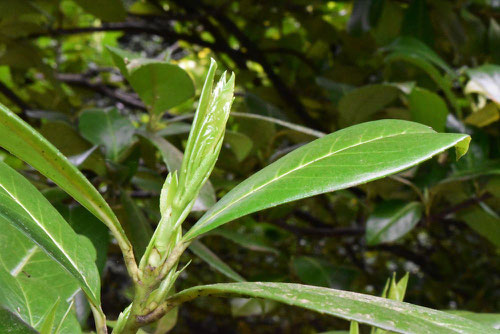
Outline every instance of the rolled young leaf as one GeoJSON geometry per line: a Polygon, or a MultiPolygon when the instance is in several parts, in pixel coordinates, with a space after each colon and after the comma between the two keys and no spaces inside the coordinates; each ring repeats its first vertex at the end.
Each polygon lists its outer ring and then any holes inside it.
{"type": "Polygon", "coordinates": [[[95,250],[89,240],[77,235],[59,213],[41,193],[27,180],[10,167],[4,163],[0,161],[0,215],[36,243],[49,255],[77,280],[91,303],[100,308],[100,280],[94,260],[95,250]]]}
{"type": "Polygon", "coordinates": [[[200,218],[193,228],[183,237],[185,241],[192,239],[230,221],[250,213],[295,200],[350,187],[378,179],[401,171],[418,164],[451,147],[456,146],[458,158],[467,152],[470,136],[463,134],[441,134],[424,125],[400,120],[380,120],[361,124],[344,129],[318,139],[297,149],[248,178],[233,189],[200,218]]]}
{"type": "Polygon", "coordinates": [[[227,294],[235,294],[278,301],[289,305],[301,307],[314,311],[374,326],[394,332],[412,334],[416,333],[443,334],[457,333],[480,334],[494,334],[498,331],[470,320],[439,311],[398,301],[353,292],[289,283],[245,282],[235,283],[217,284],[193,287],[180,292],[169,299],[169,303],[179,304],[193,299],[199,296],[227,294]]]}

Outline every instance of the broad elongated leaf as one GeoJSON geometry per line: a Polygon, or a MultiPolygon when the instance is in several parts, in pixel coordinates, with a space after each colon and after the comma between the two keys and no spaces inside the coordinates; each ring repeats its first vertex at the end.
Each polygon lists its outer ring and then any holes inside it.
{"type": "Polygon", "coordinates": [[[0,161],[0,216],[8,221],[35,242],[77,280],[91,302],[98,307],[100,303],[100,280],[95,262],[95,250],[88,239],[78,236],[57,211],[30,182],[4,163],[0,161]]]}
{"type": "Polygon", "coordinates": [[[19,158],[23,160],[35,168],[41,173],[49,178],[102,221],[111,229],[116,237],[121,237],[118,241],[121,247],[126,249],[130,247],[125,234],[117,218],[109,206],[100,194],[77,168],[72,164],[51,144],[35,130],[0,103],[0,146],[4,148],[19,158]]]}
{"type": "Polygon", "coordinates": [[[390,202],[383,203],[376,208],[374,213],[368,218],[366,225],[366,237],[368,245],[374,245],[386,242],[391,242],[399,239],[413,229],[420,219],[422,214],[422,207],[420,203],[416,202],[403,203],[390,201],[390,202]]]}
{"type": "MultiPolygon", "coordinates": [[[[0,285],[12,292],[22,292],[26,307],[22,309],[23,313],[16,309],[16,304],[10,305],[11,310],[21,316],[34,327],[50,307],[59,299],[60,303],[56,311],[55,320],[60,323],[60,333],[71,334],[81,333],[76,316],[71,312],[64,318],[69,301],[82,292],[80,286],[74,278],[30,239],[16,228],[12,226],[9,222],[0,216],[0,268],[6,270],[10,276],[6,276],[8,280],[1,280],[0,285]]],[[[0,304],[4,304],[9,298],[3,296],[0,300],[0,304]]]]}
{"type": "Polygon", "coordinates": [[[466,152],[471,137],[461,134],[438,134],[429,127],[415,123],[398,120],[382,120],[362,124],[341,130],[316,140],[299,148],[250,177],[232,190],[200,218],[198,222],[185,236],[185,240],[192,239],[225,223],[250,213],[284,203],[318,194],[350,187],[384,177],[409,168],[451,147],[456,146],[458,158],[466,152]]]}
{"type": "Polygon", "coordinates": [[[172,300],[178,302],[190,300],[200,295],[235,294],[268,299],[330,315],[367,324],[395,332],[412,334],[417,333],[442,334],[457,333],[480,334],[495,334],[495,330],[473,321],[446,313],[415,305],[383,298],[346,291],[288,283],[269,283],[257,282],[249,283],[246,282],[198,286],[185,290],[173,296],[172,300]]]}

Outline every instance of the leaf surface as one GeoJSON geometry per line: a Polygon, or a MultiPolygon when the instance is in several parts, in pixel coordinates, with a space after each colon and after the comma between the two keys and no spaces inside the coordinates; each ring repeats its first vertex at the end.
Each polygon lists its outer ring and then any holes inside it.
{"type": "Polygon", "coordinates": [[[236,294],[273,300],[287,304],[342,318],[347,320],[351,320],[399,333],[444,334],[457,333],[480,334],[497,333],[494,329],[470,320],[439,311],[398,301],[346,291],[289,283],[245,282],[198,286],[185,290],[173,296],[172,300],[183,301],[190,300],[200,295],[236,294]]]}
{"type": "Polygon", "coordinates": [[[291,201],[358,185],[396,173],[418,164],[451,147],[456,146],[458,158],[467,151],[470,136],[462,134],[441,134],[424,125],[400,120],[381,120],[357,125],[331,134],[316,140],[292,152],[248,178],[233,189],[208,211],[200,219],[185,236],[185,240],[192,239],[221,225],[244,215],[291,201]]]}
{"type": "Polygon", "coordinates": [[[4,106],[0,104],[0,146],[4,148],[19,158],[32,166],[45,176],[50,179],[84,206],[110,228],[115,236],[121,236],[122,240],[118,240],[122,247],[128,247],[128,241],[122,228],[117,218],[107,203],[97,190],[80,171],[49,142],[30,126],[9,110],[4,106]]]}
{"type": "Polygon", "coordinates": [[[414,228],[420,219],[422,214],[422,207],[420,203],[416,202],[403,203],[399,202],[390,201],[380,204],[369,217],[366,224],[366,239],[368,245],[375,245],[395,241],[401,238],[414,228]]]}
{"type": "Polygon", "coordinates": [[[35,242],[77,280],[91,302],[96,306],[100,306],[100,280],[95,262],[95,250],[88,239],[78,236],[59,213],[32,184],[14,170],[0,161],[0,216],[18,229],[35,242]]]}

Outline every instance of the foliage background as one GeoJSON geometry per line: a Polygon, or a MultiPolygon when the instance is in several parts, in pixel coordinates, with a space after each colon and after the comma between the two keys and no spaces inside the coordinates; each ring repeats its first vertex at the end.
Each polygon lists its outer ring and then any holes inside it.
{"type": "MultiPolygon", "coordinates": [[[[498,248],[500,244],[499,109],[500,89],[500,34],[498,1],[394,0],[350,1],[189,1],[5,0],[0,2],[0,101],[16,111],[66,155],[81,163],[80,168],[113,206],[134,244],[144,247],[149,234],[159,218],[158,206],[159,190],[168,171],[155,147],[136,132],[151,121],[146,107],[115,66],[106,45],[182,66],[192,78],[198,96],[212,56],[226,69],[236,72],[237,90],[233,111],[267,116],[328,132],[369,120],[384,118],[410,119],[430,125],[439,131],[467,132],[472,135],[471,151],[457,163],[452,154],[439,157],[396,177],[274,208],[242,219],[202,240],[213,252],[248,280],[300,282],[379,295],[391,273],[411,272],[406,301],[439,309],[458,309],[479,312],[499,311],[500,287],[498,248]],[[407,233],[382,231],[383,240],[370,240],[370,220],[383,213],[407,233]],[[105,125],[94,113],[113,106],[105,125]]],[[[271,303],[261,304],[238,299],[219,300],[203,299],[183,306],[175,332],[291,332],[310,333],[346,328],[345,322],[271,303]]],[[[261,120],[233,117],[229,122],[227,138],[211,181],[218,198],[244,178],[314,137],[261,120]]],[[[73,222],[76,232],[90,236],[98,252],[98,262],[103,271],[103,308],[112,319],[129,303],[129,284],[118,247],[110,239],[100,223],[31,168],[2,150],[0,158],[23,172],[73,222]]],[[[165,111],[157,130],[180,150],[185,145],[190,120],[179,117],[194,112],[196,97],[165,111]]],[[[229,281],[195,256],[188,275],[182,276],[181,285],[229,281]]]]}

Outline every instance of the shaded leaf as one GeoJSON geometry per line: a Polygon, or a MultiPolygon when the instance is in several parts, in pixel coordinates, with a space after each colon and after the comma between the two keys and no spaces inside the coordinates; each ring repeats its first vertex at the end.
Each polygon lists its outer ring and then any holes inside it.
{"type": "Polygon", "coordinates": [[[121,21],[125,19],[127,14],[124,6],[121,0],[108,0],[104,1],[98,0],[75,0],[76,3],[86,11],[91,14],[105,21],[121,21]]]}
{"type": "Polygon", "coordinates": [[[490,103],[485,106],[477,111],[472,113],[465,119],[465,123],[478,127],[484,127],[489,125],[499,120],[500,118],[500,112],[497,106],[493,103],[490,103]]]}
{"type": "Polygon", "coordinates": [[[408,97],[411,116],[413,121],[430,126],[436,131],[441,132],[445,130],[446,120],[448,114],[448,110],[445,101],[438,95],[433,92],[422,88],[416,87],[411,92],[408,97]]]}
{"type": "Polygon", "coordinates": [[[366,239],[368,245],[376,245],[382,243],[386,243],[395,241],[401,238],[413,229],[421,218],[422,212],[422,207],[420,203],[416,202],[411,202],[407,203],[396,201],[389,201],[381,204],[376,207],[374,212],[369,216],[366,225],[366,239]]]}
{"type": "Polygon", "coordinates": [[[466,92],[473,92],[481,94],[485,96],[493,101],[498,104],[500,104],[500,65],[486,64],[488,65],[484,65],[466,70],[466,72],[470,78],[470,80],[466,87],[466,92]]]}
{"type": "Polygon", "coordinates": [[[121,153],[131,145],[135,130],[129,119],[120,115],[118,109],[114,108],[108,110],[96,109],[85,110],[79,117],[79,130],[83,137],[95,145],[99,145],[105,148],[106,156],[114,161],[118,161],[121,153]]]}
{"type": "Polygon", "coordinates": [[[190,245],[189,250],[191,251],[197,256],[207,263],[213,268],[221,273],[227,277],[235,281],[242,282],[246,280],[243,277],[237,273],[224,262],[215,254],[212,251],[199,241],[195,241],[190,245]]]}

